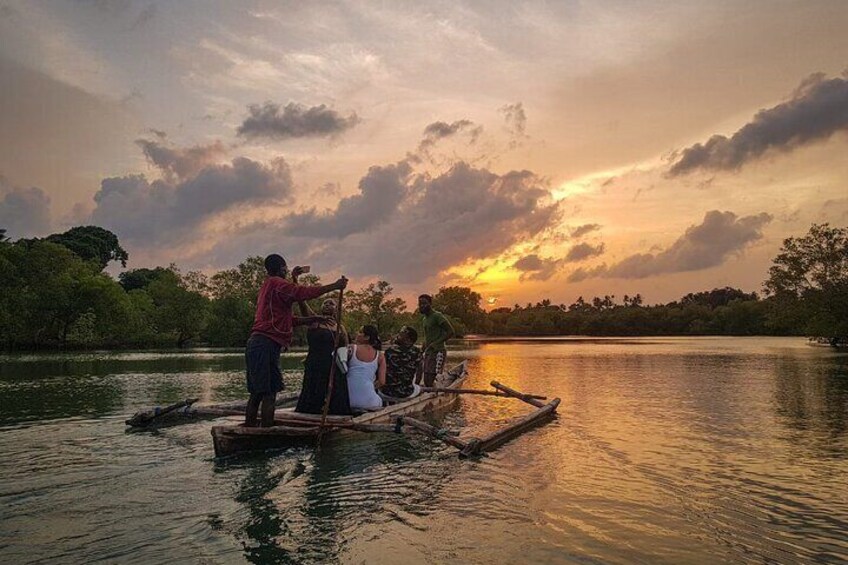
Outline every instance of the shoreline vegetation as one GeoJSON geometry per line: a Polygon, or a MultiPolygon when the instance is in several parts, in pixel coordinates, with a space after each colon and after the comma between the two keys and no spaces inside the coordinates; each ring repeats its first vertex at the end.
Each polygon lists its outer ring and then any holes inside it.
{"type": "MultiPolygon", "coordinates": [[[[95,226],[82,226],[43,238],[11,241],[0,228],[0,349],[8,351],[214,347],[244,347],[253,319],[256,295],[266,275],[261,257],[250,257],[236,267],[208,275],[197,271],[183,272],[175,265],[125,270],[115,280],[103,270],[115,260],[125,267],[129,256],[113,233],[95,226]]],[[[787,238],[769,270],[762,295],[728,287],[692,293],[665,304],[645,305],[641,294],[580,298],[566,305],[547,300],[486,311],[481,308],[482,296],[468,287],[444,286],[434,295],[434,307],[449,316],[459,334],[477,338],[570,337],[761,336],[818,336],[838,339],[848,337],[848,229],[813,224],[806,236],[787,238]]],[[[344,322],[349,329],[372,322],[384,337],[394,335],[402,325],[420,326],[420,316],[408,309],[404,300],[393,295],[392,284],[381,280],[346,294],[344,322]]],[[[301,284],[317,284],[320,279],[314,275],[304,275],[301,284]]],[[[300,329],[294,344],[304,342],[300,329]]]]}

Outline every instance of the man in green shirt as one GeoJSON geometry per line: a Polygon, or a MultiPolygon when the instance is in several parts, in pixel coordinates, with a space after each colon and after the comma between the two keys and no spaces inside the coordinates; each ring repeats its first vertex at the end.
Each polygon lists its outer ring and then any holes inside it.
{"type": "Polygon", "coordinates": [[[432,309],[432,296],[424,294],[419,297],[419,310],[423,317],[424,341],[423,364],[423,376],[424,386],[433,387],[437,375],[443,373],[446,354],[445,342],[456,334],[447,318],[442,313],[432,309]]]}

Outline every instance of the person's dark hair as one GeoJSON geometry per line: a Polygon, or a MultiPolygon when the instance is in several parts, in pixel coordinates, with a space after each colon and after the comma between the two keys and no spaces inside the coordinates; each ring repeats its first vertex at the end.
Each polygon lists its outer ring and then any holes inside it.
{"type": "Polygon", "coordinates": [[[433,300],[433,298],[431,295],[427,294],[423,294],[418,297],[420,301],[422,299],[423,299],[432,304],[433,300]]]}
{"type": "Polygon", "coordinates": [[[269,254],[264,261],[264,265],[268,274],[272,276],[279,275],[283,275],[286,267],[286,263],[283,257],[277,254],[269,254]]]}
{"type": "Polygon", "coordinates": [[[367,337],[369,343],[374,349],[379,350],[382,348],[382,342],[381,342],[377,328],[373,325],[370,324],[362,326],[361,332],[367,337]]]}
{"type": "Polygon", "coordinates": [[[405,326],[400,330],[407,335],[413,345],[417,342],[418,336],[417,331],[413,328],[409,326],[405,326]]]}

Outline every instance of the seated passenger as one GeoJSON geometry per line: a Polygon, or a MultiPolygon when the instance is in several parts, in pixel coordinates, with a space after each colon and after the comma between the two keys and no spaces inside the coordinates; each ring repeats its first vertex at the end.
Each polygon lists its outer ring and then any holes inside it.
{"type": "Polygon", "coordinates": [[[352,410],[374,410],[382,407],[382,400],[376,392],[375,385],[380,386],[385,385],[386,371],[385,360],[380,351],[381,344],[376,327],[372,325],[364,325],[356,336],[354,345],[350,348],[347,377],[350,406],[352,410]]]}
{"type": "Polygon", "coordinates": [[[400,331],[391,346],[385,351],[386,373],[386,384],[380,390],[380,394],[393,398],[406,398],[413,394],[414,390],[413,382],[421,366],[421,349],[415,345],[418,336],[414,328],[404,326],[400,331]]]}

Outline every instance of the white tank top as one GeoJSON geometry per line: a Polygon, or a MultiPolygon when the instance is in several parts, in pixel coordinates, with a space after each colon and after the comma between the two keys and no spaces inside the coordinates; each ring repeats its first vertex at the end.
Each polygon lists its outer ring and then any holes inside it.
{"type": "Polygon", "coordinates": [[[375,385],[381,351],[378,351],[373,361],[363,362],[356,357],[356,344],[352,348],[352,354],[348,362],[348,369],[347,378],[350,406],[355,409],[377,409],[382,407],[382,400],[376,392],[375,385]]]}

